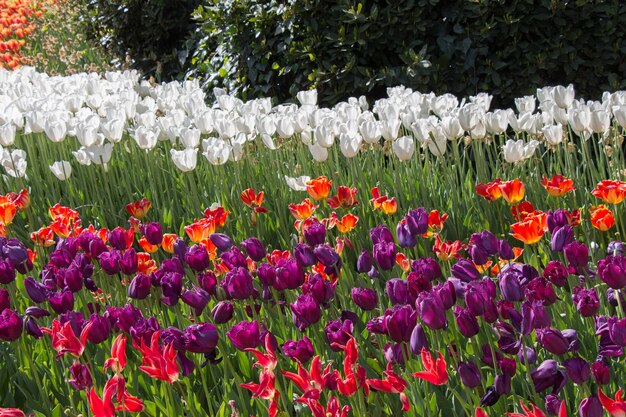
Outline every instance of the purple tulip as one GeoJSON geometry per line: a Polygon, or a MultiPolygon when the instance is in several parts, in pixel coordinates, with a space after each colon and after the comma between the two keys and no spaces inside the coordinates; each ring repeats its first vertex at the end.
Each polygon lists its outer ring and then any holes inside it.
{"type": "Polygon", "coordinates": [[[119,266],[122,273],[126,275],[133,275],[137,272],[138,268],[138,258],[135,250],[132,248],[125,251],[122,255],[119,261],[119,266]]]}
{"type": "Polygon", "coordinates": [[[553,252],[562,252],[565,246],[573,242],[574,240],[574,235],[573,228],[569,225],[565,225],[555,229],[552,233],[551,244],[551,248],[553,252]]]}
{"type": "Polygon", "coordinates": [[[171,326],[162,331],[160,335],[160,340],[164,345],[172,344],[175,350],[180,351],[185,349],[185,337],[183,331],[175,327],[171,326]]]}
{"type": "Polygon", "coordinates": [[[503,358],[501,353],[499,351],[495,350],[488,344],[483,344],[481,347],[482,354],[481,357],[481,361],[487,365],[493,368],[497,362],[493,362],[495,357],[495,361],[499,361],[503,358]]]}
{"type": "Polygon", "coordinates": [[[351,291],[351,297],[354,303],[358,305],[362,309],[366,311],[372,310],[377,307],[378,301],[377,292],[370,288],[364,288],[354,287],[351,291]]]}
{"type": "Polygon", "coordinates": [[[573,290],[572,300],[576,306],[577,311],[584,317],[591,317],[596,315],[600,307],[598,295],[595,288],[587,289],[581,286],[575,286],[573,290]]]}
{"type": "Polygon", "coordinates": [[[210,294],[214,294],[217,284],[217,278],[213,271],[205,271],[205,272],[198,274],[197,277],[198,282],[203,290],[204,290],[210,294]]]}
{"type": "Polygon", "coordinates": [[[252,282],[252,276],[245,268],[237,267],[227,273],[223,282],[222,281],[222,286],[230,298],[241,300],[249,298],[254,295],[254,288],[252,282]]]}
{"type": "Polygon", "coordinates": [[[241,351],[245,351],[245,349],[257,347],[261,341],[261,336],[259,324],[255,321],[252,322],[242,321],[231,328],[226,334],[229,339],[234,346],[241,351]]]}
{"type": "Polygon", "coordinates": [[[89,323],[91,323],[91,327],[88,333],[88,340],[93,344],[97,344],[101,343],[109,338],[111,331],[111,327],[110,323],[108,319],[96,313],[94,313],[90,316],[89,323]]]}
{"type": "Polygon", "coordinates": [[[429,345],[427,340],[426,335],[421,325],[417,323],[412,332],[410,338],[409,345],[411,353],[415,355],[419,355],[423,349],[428,349],[429,345]]]}
{"type": "Polygon", "coordinates": [[[304,270],[300,267],[295,259],[291,258],[287,259],[281,259],[277,264],[275,268],[276,274],[276,281],[274,288],[278,291],[282,291],[286,289],[295,289],[301,286],[305,280],[304,270]]]}
{"type": "Polygon", "coordinates": [[[144,274],[140,273],[134,277],[129,285],[128,290],[128,297],[135,299],[143,299],[147,298],[150,293],[151,287],[151,281],[150,277],[144,274]]]}
{"type": "Polygon", "coordinates": [[[151,223],[146,223],[140,226],[140,229],[144,236],[147,242],[152,245],[157,245],[161,244],[163,238],[163,234],[161,225],[157,222],[149,222],[151,223]]]}
{"type": "MultiPolygon", "coordinates": [[[[483,315],[487,310],[489,304],[493,304],[493,299],[494,297],[488,283],[483,280],[479,281],[472,281],[466,286],[465,297],[465,303],[468,309],[476,316],[483,315]]],[[[492,284],[494,283],[489,280],[492,284]]]]}
{"type": "Polygon", "coordinates": [[[408,284],[406,280],[399,278],[394,278],[386,282],[386,292],[388,296],[391,303],[395,305],[400,304],[407,304],[409,301],[409,297],[408,284]]]}
{"type": "Polygon", "coordinates": [[[551,326],[551,318],[542,302],[537,300],[533,300],[531,301],[527,301],[522,304],[522,327],[521,331],[524,336],[530,334],[533,329],[537,329],[551,326]]]}
{"type": "Polygon", "coordinates": [[[233,242],[231,238],[227,235],[223,233],[214,233],[209,235],[209,239],[216,247],[220,252],[225,252],[229,250],[233,247],[233,242]]]}
{"type": "Polygon", "coordinates": [[[422,235],[428,231],[428,213],[425,208],[421,207],[416,209],[410,210],[404,218],[407,227],[410,232],[413,236],[422,235]]]}
{"type": "Polygon", "coordinates": [[[373,252],[373,256],[377,266],[383,270],[388,270],[392,269],[395,264],[396,256],[396,250],[394,242],[381,242],[374,245],[373,252]]]}
{"type": "Polygon", "coordinates": [[[185,241],[181,238],[176,238],[173,244],[173,248],[174,254],[178,259],[183,260],[185,259],[185,256],[189,248],[189,247],[185,241]]]}
{"type": "Polygon", "coordinates": [[[247,268],[247,261],[245,256],[238,247],[233,246],[230,250],[222,253],[220,257],[222,261],[229,269],[234,269],[232,268],[238,267],[247,268]]]}
{"type": "Polygon", "coordinates": [[[263,245],[260,240],[255,237],[250,237],[239,244],[243,247],[247,254],[253,261],[258,262],[262,260],[266,255],[266,251],[263,245]]]}
{"type": "Polygon", "coordinates": [[[96,238],[92,239],[89,244],[89,254],[94,258],[98,259],[101,254],[107,251],[107,247],[105,243],[102,239],[96,237],[96,238]]]}
{"type": "Polygon", "coordinates": [[[167,305],[172,306],[176,305],[180,297],[182,289],[182,274],[175,272],[167,272],[162,275],[160,280],[160,284],[162,291],[163,297],[161,297],[161,301],[167,305]]]}
{"type": "Polygon", "coordinates": [[[505,240],[499,240],[498,243],[498,256],[503,260],[512,260],[515,258],[515,254],[512,249],[509,243],[505,240]]]}
{"type": "Polygon", "coordinates": [[[112,250],[108,252],[104,252],[99,255],[98,260],[103,271],[108,275],[114,275],[120,272],[120,267],[119,263],[121,258],[120,253],[116,250],[112,250]]]}
{"type": "Polygon", "coordinates": [[[472,281],[478,280],[480,278],[480,274],[473,262],[467,259],[460,259],[451,269],[452,275],[457,278],[464,282],[468,283],[472,281]]]}
{"type": "Polygon", "coordinates": [[[584,272],[587,268],[589,260],[589,249],[584,243],[577,241],[574,242],[570,243],[564,247],[564,252],[570,266],[580,273],[584,272]]]}
{"type": "Polygon", "coordinates": [[[43,333],[40,326],[37,323],[32,317],[27,317],[24,323],[24,329],[26,333],[27,334],[36,339],[40,339],[43,337],[43,333]]]}
{"type": "Polygon", "coordinates": [[[327,266],[334,266],[338,262],[340,258],[336,251],[333,248],[326,244],[322,244],[314,247],[313,252],[315,257],[322,265],[327,266]]]}
{"type": "Polygon", "coordinates": [[[22,333],[23,329],[23,319],[15,311],[8,309],[4,309],[0,314],[0,340],[7,341],[13,341],[19,338],[22,333]]]}
{"type": "Polygon", "coordinates": [[[551,353],[558,355],[562,355],[568,352],[569,348],[569,342],[558,329],[550,328],[542,328],[536,330],[537,340],[541,346],[551,353]]]}
{"type": "Polygon", "coordinates": [[[311,341],[308,337],[304,336],[301,340],[287,340],[282,346],[283,353],[288,357],[302,364],[304,364],[310,360],[314,356],[314,351],[313,346],[311,341]]]}
{"type": "Polygon", "coordinates": [[[498,276],[499,285],[502,296],[505,301],[515,302],[516,301],[520,301],[524,299],[524,292],[520,280],[521,277],[519,273],[513,269],[509,268],[501,272],[498,276]]]}
{"type": "Polygon", "coordinates": [[[446,311],[442,302],[441,298],[437,296],[434,292],[422,292],[416,301],[416,309],[421,321],[431,329],[436,330],[445,328],[447,326],[446,311]]]}
{"type": "Polygon", "coordinates": [[[604,412],[602,405],[598,397],[594,395],[583,399],[580,404],[578,409],[580,417],[602,417],[604,412]]]}
{"type": "Polygon", "coordinates": [[[591,365],[591,372],[593,376],[595,382],[600,385],[605,385],[610,383],[610,369],[606,363],[602,360],[598,360],[591,365]]]}
{"type": "Polygon", "coordinates": [[[417,322],[418,313],[409,305],[399,306],[401,305],[396,305],[385,313],[385,326],[387,333],[392,340],[396,342],[410,342],[412,332],[417,322]]]}
{"type": "Polygon", "coordinates": [[[527,364],[531,365],[535,363],[537,358],[535,350],[532,348],[527,346],[521,348],[517,355],[518,356],[518,360],[523,364],[527,363],[527,364]]]}
{"type": "Polygon", "coordinates": [[[551,234],[555,229],[569,224],[568,218],[564,210],[558,208],[555,212],[550,211],[548,212],[547,221],[548,228],[551,234]]]}
{"type": "Polygon", "coordinates": [[[487,387],[485,395],[481,398],[480,405],[483,406],[487,406],[489,407],[495,405],[498,401],[500,397],[500,395],[497,391],[496,387],[494,385],[487,387]]]}
{"type": "Polygon", "coordinates": [[[567,281],[568,274],[567,269],[559,260],[553,260],[548,262],[543,272],[543,277],[558,287],[563,287],[567,281]]]}
{"type": "Polygon", "coordinates": [[[33,277],[30,276],[24,279],[24,286],[28,295],[32,301],[38,304],[44,302],[48,297],[48,292],[44,286],[40,283],[34,280],[33,277]]]}
{"type": "Polygon", "coordinates": [[[410,356],[405,343],[399,343],[395,344],[391,343],[387,343],[384,347],[384,356],[387,361],[392,364],[405,365],[406,359],[410,356]]]}
{"type": "Polygon", "coordinates": [[[624,242],[618,241],[612,241],[608,244],[607,249],[607,255],[611,255],[615,256],[619,255],[623,255],[626,250],[626,246],[624,242]]]}
{"type": "Polygon", "coordinates": [[[0,312],[4,310],[5,309],[9,308],[10,304],[10,297],[9,293],[6,289],[2,288],[0,288],[0,312]]]}
{"type": "Polygon", "coordinates": [[[326,227],[320,222],[315,222],[304,230],[304,237],[306,241],[309,245],[313,247],[324,243],[326,235],[326,227]]]}
{"type": "Polygon", "coordinates": [[[338,345],[345,346],[352,336],[353,330],[353,322],[349,320],[344,320],[338,317],[338,319],[328,322],[324,329],[325,338],[331,349],[336,352],[341,351],[341,349],[338,345]]]}
{"type": "Polygon", "coordinates": [[[209,353],[213,351],[217,345],[218,339],[218,332],[214,325],[207,323],[199,323],[188,326],[184,331],[184,347],[187,351],[197,353],[209,353]]]}
{"type": "Polygon", "coordinates": [[[610,287],[617,290],[626,287],[626,257],[620,256],[621,255],[615,256],[612,255],[600,260],[597,265],[599,278],[610,287]]]}
{"type": "Polygon", "coordinates": [[[211,312],[213,319],[216,324],[220,324],[227,323],[233,316],[234,311],[234,307],[232,303],[224,301],[219,301],[213,308],[211,312]]]}
{"type": "Polygon", "coordinates": [[[459,375],[462,383],[469,388],[474,388],[478,387],[481,383],[481,374],[478,368],[474,363],[470,362],[460,362],[457,369],[459,375]]]}
{"type": "Polygon", "coordinates": [[[182,301],[193,309],[196,316],[200,316],[202,312],[208,303],[210,299],[209,293],[198,287],[194,285],[192,290],[187,290],[182,293],[181,298],[182,301]]]}
{"type": "Polygon", "coordinates": [[[372,262],[372,258],[370,254],[367,250],[362,250],[357,260],[357,263],[356,268],[359,273],[367,273],[371,270],[373,266],[372,262]]]}
{"type": "Polygon", "coordinates": [[[589,379],[591,375],[591,368],[588,362],[583,359],[579,357],[575,357],[566,360],[562,363],[565,368],[568,376],[575,384],[581,385],[589,379]]]}
{"type": "Polygon", "coordinates": [[[371,333],[378,334],[386,334],[387,331],[385,322],[386,320],[386,316],[381,316],[374,318],[367,322],[366,325],[367,330],[371,333]]]}
{"type": "Polygon", "coordinates": [[[198,272],[202,271],[206,269],[210,266],[210,258],[207,249],[202,245],[194,245],[189,247],[186,254],[184,259],[188,266],[193,270],[198,272]]]}
{"type": "Polygon", "coordinates": [[[538,367],[531,371],[531,379],[537,392],[542,392],[552,387],[552,393],[557,394],[563,387],[566,381],[566,375],[559,369],[557,361],[550,359],[541,363],[538,367]]]}
{"type": "Polygon", "coordinates": [[[53,293],[49,295],[48,301],[51,307],[57,314],[61,314],[68,311],[72,310],[74,307],[74,299],[73,295],[71,291],[65,290],[65,291],[53,293]]]}
{"type": "Polygon", "coordinates": [[[401,248],[410,248],[414,247],[417,243],[416,236],[411,233],[407,225],[401,221],[397,223],[396,232],[398,244],[401,248]]]}
{"type": "Polygon", "coordinates": [[[85,390],[93,385],[91,374],[87,366],[79,362],[74,362],[70,367],[70,374],[72,377],[69,381],[73,387],[77,390],[85,390]]]}
{"type": "Polygon", "coordinates": [[[377,226],[370,230],[370,239],[374,245],[381,243],[394,243],[393,235],[387,226],[382,224],[377,226]]]}
{"type": "Polygon", "coordinates": [[[336,284],[328,280],[323,278],[320,274],[315,274],[309,278],[308,282],[302,286],[303,294],[311,294],[320,305],[327,306],[330,301],[334,298],[335,294],[335,290],[336,284]]]}
{"type": "Polygon", "coordinates": [[[35,306],[30,306],[32,307],[28,307],[25,311],[25,315],[28,316],[38,319],[43,317],[50,316],[50,312],[42,308],[35,306]]]}
{"type": "Polygon", "coordinates": [[[307,328],[307,327],[316,323],[321,319],[321,310],[319,304],[311,294],[303,294],[297,297],[295,302],[290,304],[293,319],[296,326],[301,331],[307,328]]]}
{"type": "Polygon", "coordinates": [[[129,331],[134,342],[138,344],[142,341],[148,345],[152,336],[160,328],[156,318],[152,317],[147,320],[143,318],[137,319],[137,321],[130,327],[129,331]]]}
{"type": "Polygon", "coordinates": [[[550,394],[545,397],[545,408],[548,415],[552,416],[556,416],[558,413],[560,409],[562,401],[555,395],[554,394],[550,394]]]}
{"type": "Polygon", "coordinates": [[[466,338],[470,338],[479,333],[479,324],[477,318],[471,313],[469,309],[464,309],[457,305],[455,308],[454,313],[456,320],[457,326],[461,334],[466,338]]]}
{"type": "Polygon", "coordinates": [[[0,260],[0,284],[8,284],[14,281],[16,277],[16,271],[13,265],[7,260],[0,260]]]}
{"type": "Polygon", "coordinates": [[[127,247],[127,237],[128,233],[123,227],[118,227],[113,230],[109,232],[108,241],[111,245],[111,246],[119,251],[124,251],[127,247]]]}

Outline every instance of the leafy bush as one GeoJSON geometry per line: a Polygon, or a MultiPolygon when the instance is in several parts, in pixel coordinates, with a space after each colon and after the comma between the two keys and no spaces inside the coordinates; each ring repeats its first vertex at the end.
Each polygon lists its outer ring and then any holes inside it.
{"type": "Polygon", "coordinates": [[[193,71],[189,74],[202,76],[207,87],[225,87],[247,98],[265,95],[275,96],[282,100],[292,97],[299,90],[317,86],[321,103],[333,103],[350,96],[366,94],[373,98],[380,97],[386,87],[401,84],[424,91],[451,92],[461,96],[487,90],[497,98],[505,97],[511,101],[515,97],[532,93],[539,86],[574,83],[579,94],[595,98],[604,90],[613,90],[626,87],[626,81],[622,76],[626,71],[626,45],[621,41],[626,35],[626,4],[618,0],[596,1],[523,1],[487,0],[462,2],[441,0],[379,0],[356,3],[351,0],[328,2],[321,0],[282,1],[278,0],[207,0],[194,13],[200,24],[200,34],[192,61],[193,71]]]}
{"type": "Polygon", "coordinates": [[[154,75],[158,80],[167,79],[178,76],[183,68],[189,54],[185,42],[195,26],[191,15],[194,9],[199,6],[202,0],[122,0],[118,1],[102,0],[83,0],[91,12],[84,21],[88,35],[99,40],[103,45],[121,59],[129,60],[131,65],[147,74],[154,75]]]}

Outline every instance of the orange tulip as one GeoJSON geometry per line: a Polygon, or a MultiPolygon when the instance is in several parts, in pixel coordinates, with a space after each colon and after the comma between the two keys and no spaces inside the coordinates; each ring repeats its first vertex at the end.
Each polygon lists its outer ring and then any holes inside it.
{"type": "Polygon", "coordinates": [[[518,179],[515,179],[511,181],[506,181],[499,184],[498,187],[501,193],[503,198],[510,204],[515,204],[519,202],[523,199],[525,194],[525,190],[523,182],[518,179]]]}
{"type": "Polygon", "coordinates": [[[142,273],[148,275],[157,270],[156,261],[152,259],[149,253],[143,252],[137,252],[138,264],[138,273],[142,273]]]}
{"type": "Polygon", "coordinates": [[[391,215],[397,212],[397,203],[395,197],[381,196],[380,192],[378,187],[373,187],[371,191],[373,197],[370,201],[375,211],[376,210],[381,210],[384,214],[391,215]]]}
{"type": "MultiPolygon", "coordinates": [[[[358,221],[358,217],[350,213],[348,213],[341,218],[340,221],[337,217],[335,224],[340,232],[345,234],[349,232],[355,228],[358,221]]],[[[333,213],[336,218],[336,215],[333,211],[333,213]]]]}
{"type": "Polygon", "coordinates": [[[126,210],[130,215],[139,219],[143,219],[146,215],[152,204],[150,201],[143,197],[142,199],[126,205],[126,210]]]}
{"type": "Polygon", "coordinates": [[[306,190],[311,197],[315,200],[322,200],[326,199],[331,189],[332,183],[326,176],[321,176],[306,183],[306,190]]]}
{"type": "Polygon", "coordinates": [[[161,248],[166,252],[171,254],[175,251],[173,247],[174,243],[178,237],[176,234],[167,233],[163,235],[163,239],[161,243],[161,248]]]}
{"type": "Polygon", "coordinates": [[[570,212],[566,210],[563,210],[564,213],[567,219],[569,225],[573,227],[580,225],[581,221],[581,213],[579,209],[577,209],[570,212]]]}
{"type": "Polygon", "coordinates": [[[356,199],[357,188],[350,188],[346,186],[339,186],[338,189],[337,195],[332,197],[328,198],[327,202],[331,208],[349,208],[360,203],[356,199]]]}
{"type": "Polygon", "coordinates": [[[405,254],[399,252],[399,253],[396,254],[396,264],[401,267],[401,268],[404,272],[408,272],[411,268],[411,265],[409,260],[405,254]]]}
{"type": "Polygon", "coordinates": [[[142,249],[147,252],[152,253],[156,252],[159,248],[159,246],[150,244],[145,238],[146,237],[141,237],[138,242],[142,249]]]}
{"type": "Polygon", "coordinates": [[[511,206],[511,212],[513,216],[516,221],[522,221],[529,214],[534,212],[535,210],[534,206],[529,201],[524,201],[519,204],[511,206]]]}
{"type": "Polygon", "coordinates": [[[448,214],[444,213],[444,215],[440,214],[438,210],[432,210],[428,216],[428,231],[421,236],[425,238],[431,237],[439,234],[443,230],[444,224],[448,217],[448,214]]]}
{"type": "Polygon", "coordinates": [[[261,191],[257,194],[254,189],[248,188],[241,193],[240,198],[244,204],[251,208],[258,213],[266,213],[268,209],[261,207],[264,201],[264,191],[261,191]]]}
{"type": "Polygon", "coordinates": [[[307,219],[312,216],[315,211],[319,206],[314,205],[311,200],[307,198],[298,204],[289,204],[289,209],[293,216],[298,220],[302,221],[307,219]]]}
{"type": "Polygon", "coordinates": [[[606,231],[613,227],[615,223],[615,219],[613,213],[604,205],[600,205],[596,207],[592,207],[588,210],[590,211],[591,222],[594,227],[601,231],[606,231]]]}
{"type": "Polygon", "coordinates": [[[591,193],[596,197],[599,198],[605,202],[611,204],[618,204],[623,201],[626,197],[626,182],[621,181],[617,180],[602,180],[597,186],[591,193]]]}
{"type": "Polygon", "coordinates": [[[30,205],[30,196],[28,190],[22,189],[19,193],[11,192],[6,195],[7,199],[15,204],[17,210],[19,211],[27,209],[30,205]]]}
{"type": "Polygon", "coordinates": [[[438,234],[435,239],[435,243],[433,247],[433,253],[435,253],[439,260],[443,261],[447,261],[453,258],[460,258],[461,256],[458,252],[464,248],[461,241],[449,241],[445,242],[440,239],[438,234]]]}
{"type": "Polygon", "coordinates": [[[536,211],[527,215],[524,220],[513,224],[510,227],[513,232],[511,235],[515,238],[527,244],[533,244],[539,241],[547,230],[547,214],[541,211],[536,211]]]}
{"type": "Polygon", "coordinates": [[[557,197],[562,196],[576,189],[573,185],[574,184],[573,180],[563,176],[563,175],[558,174],[549,179],[545,176],[542,178],[541,183],[546,190],[550,196],[557,197]]]}
{"type": "Polygon", "coordinates": [[[0,225],[6,226],[11,224],[17,211],[15,204],[11,201],[10,201],[5,197],[0,197],[0,225]]]}
{"type": "Polygon", "coordinates": [[[226,210],[222,206],[218,206],[215,208],[209,208],[204,211],[204,218],[211,221],[214,225],[215,228],[220,228],[224,226],[230,211],[226,210]]]}
{"type": "Polygon", "coordinates": [[[489,201],[494,201],[502,197],[502,193],[499,188],[499,186],[502,182],[500,178],[496,178],[496,179],[490,182],[486,183],[480,183],[476,185],[475,190],[476,193],[489,201]]]}
{"type": "Polygon", "coordinates": [[[43,246],[50,246],[55,244],[55,239],[54,233],[50,227],[44,227],[36,231],[31,233],[30,236],[31,240],[37,244],[43,246]]]}

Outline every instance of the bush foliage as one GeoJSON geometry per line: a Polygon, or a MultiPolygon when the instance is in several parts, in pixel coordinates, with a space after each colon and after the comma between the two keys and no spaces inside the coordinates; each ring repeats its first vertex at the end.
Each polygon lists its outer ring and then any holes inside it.
{"type": "Polygon", "coordinates": [[[206,87],[225,87],[247,98],[272,95],[282,100],[292,97],[298,90],[316,87],[322,103],[333,103],[350,96],[365,94],[373,98],[379,97],[386,87],[401,84],[423,91],[450,92],[459,95],[470,95],[482,91],[510,99],[534,92],[535,88],[546,85],[574,83],[579,94],[595,99],[602,91],[626,88],[626,43],[626,4],[618,0],[587,1],[524,0],[513,2],[502,0],[478,0],[462,2],[446,0],[380,0],[356,2],[352,0],[325,1],[321,0],[206,0],[194,13],[199,25],[191,74],[204,77],[206,87]]]}

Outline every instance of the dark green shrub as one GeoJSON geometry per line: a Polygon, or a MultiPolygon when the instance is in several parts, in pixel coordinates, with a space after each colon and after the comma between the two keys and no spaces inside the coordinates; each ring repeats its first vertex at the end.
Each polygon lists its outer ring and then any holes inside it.
{"type": "Polygon", "coordinates": [[[153,75],[159,80],[178,76],[185,65],[189,54],[186,42],[196,25],[191,16],[194,9],[199,6],[202,0],[83,0],[91,13],[83,19],[88,35],[98,40],[121,60],[131,59],[130,65],[148,75],[153,75]]]}
{"type": "Polygon", "coordinates": [[[423,91],[448,92],[463,96],[486,90],[495,96],[495,104],[511,104],[513,97],[533,93],[536,88],[548,85],[574,83],[579,95],[596,99],[602,91],[626,88],[626,3],[618,0],[590,1],[522,0],[518,1],[494,0],[457,1],[433,0],[374,0],[370,1],[278,0],[206,0],[196,13],[201,28],[190,74],[202,76],[207,87],[224,86],[246,98],[271,95],[283,100],[292,97],[299,90],[317,86],[321,102],[332,103],[350,96],[366,94],[374,98],[383,95],[386,87],[401,84],[423,91]]]}

